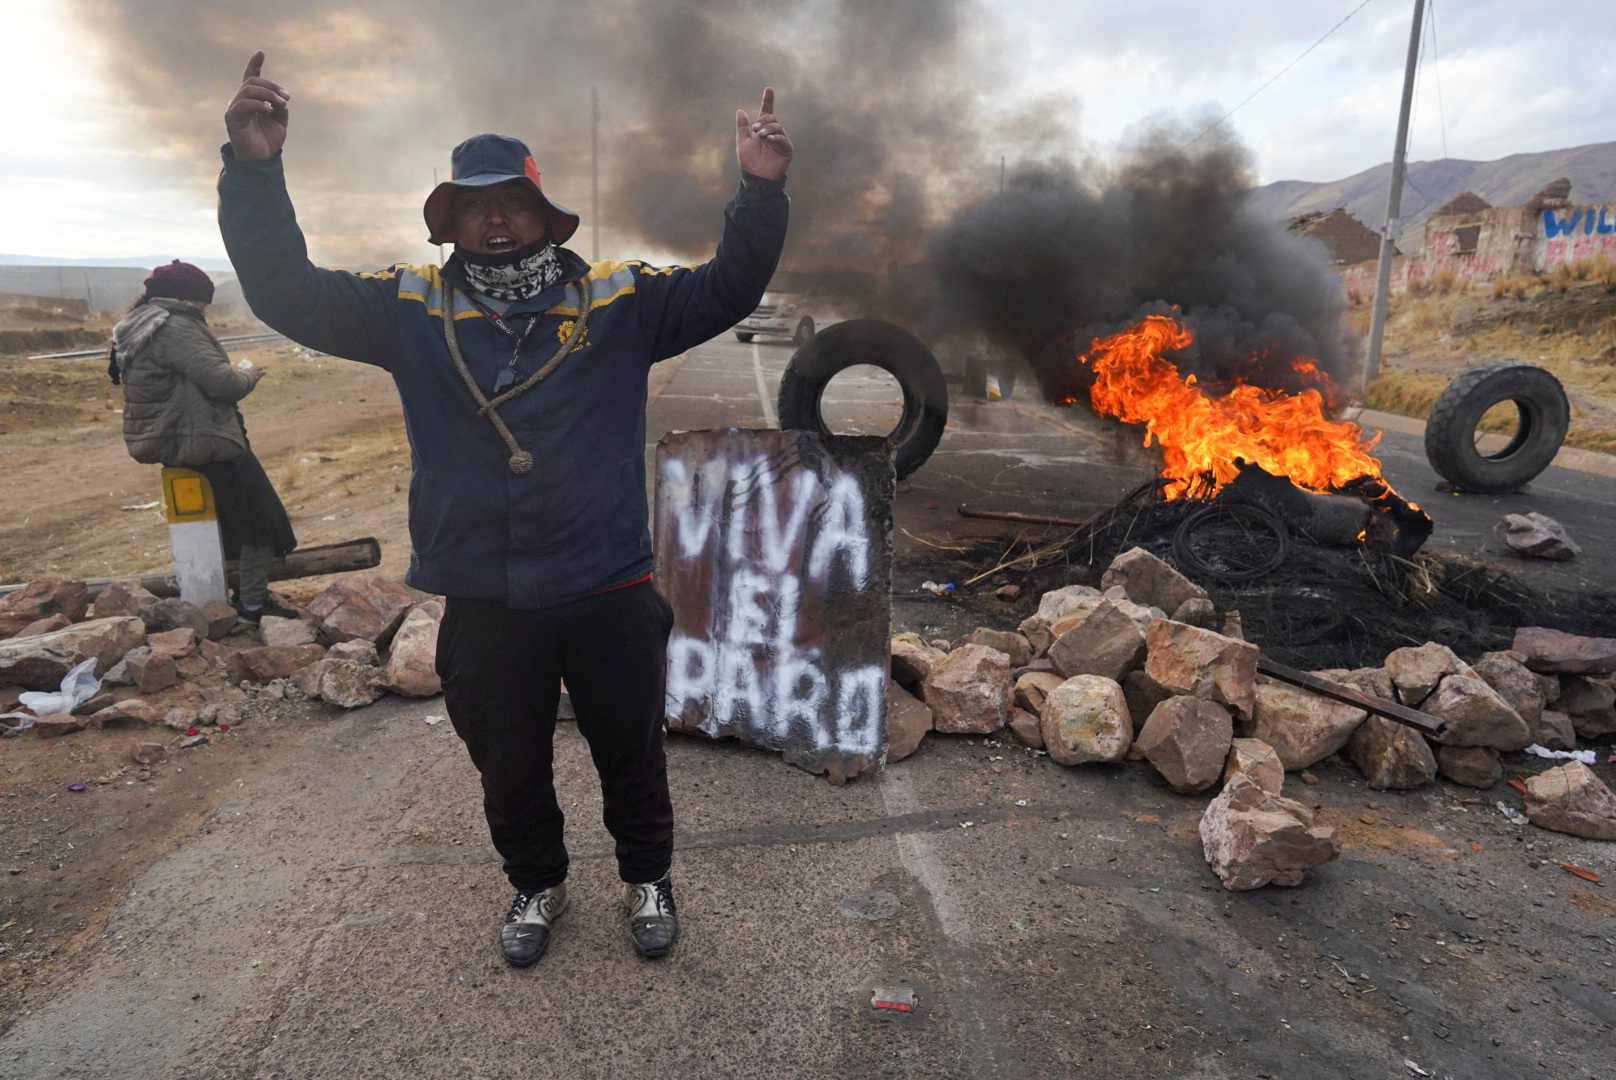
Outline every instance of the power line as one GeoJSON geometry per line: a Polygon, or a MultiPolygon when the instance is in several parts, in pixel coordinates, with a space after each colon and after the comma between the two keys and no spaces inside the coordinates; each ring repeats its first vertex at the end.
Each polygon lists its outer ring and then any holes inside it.
{"type": "Polygon", "coordinates": [[[1186,149],[1221,125],[1252,100],[1275,82],[1338,30],[1372,0],[1363,0],[1357,6],[1311,45],[1233,108],[1183,145],[1186,149]]]}
{"type": "Polygon", "coordinates": [[[1440,75],[1440,64],[1437,46],[1435,18],[1435,0],[1428,0],[1430,41],[1432,66],[1436,82],[1439,114],[1439,128],[1441,135],[1444,159],[1449,156],[1446,140],[1445,121],[1445,112],[1440,75]]]}

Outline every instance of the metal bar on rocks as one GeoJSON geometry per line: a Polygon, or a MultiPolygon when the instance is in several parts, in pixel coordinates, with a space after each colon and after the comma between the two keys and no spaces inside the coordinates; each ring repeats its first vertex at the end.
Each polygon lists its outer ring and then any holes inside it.
{"type": "Polygon", "coordinates": [[[1012,512],[1001,512],[973,510],[962,504],[957,511],[960,516],[970,518],[1006,521],[1027,524],[1049,525],[1073,528],[1080,528],[1090,523],[1086,521],[1037,515],[1030,515],[1012,512]]]}
{"type": "Polygon", "coordinates": [[[1431,715],[1279,663],[1259,655],[1257,667],[1259,673],[1337,701],[1417,729],[1432,737],[1439,737],[1445,732],[1446,723],[1431,715]]]}
{"type": "MultiPolygon", "coordinates": [[[[353,572],[377,567],[381,561],[381,549],[378,539],[368,537],[334,544],[303,547],[291,552],[283,559],[271,562],[270,580],[275,581],[296,579],[335,573],[353,572]]],[[[170,570],[141,576],[106,577],[86,579],[89,596],[93,599],[108,585],[117,581],[136,583],[158,597],[180,596],[180,591],[174,572],[170,570]]],[[[25,583],[0,585],[0,598],[25,587],[25,583]]],[[[227,578],[233,586],[237,578],[237,564],[233,561],[225,564],[227,578]]]]}

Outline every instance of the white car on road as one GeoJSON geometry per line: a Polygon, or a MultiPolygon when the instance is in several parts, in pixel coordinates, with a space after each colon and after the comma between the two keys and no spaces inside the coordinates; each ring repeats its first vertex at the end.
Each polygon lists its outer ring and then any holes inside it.
{"type": "Polygon", "coordinates": [[[819,330],[836,323],[868,316],[876,297],[877,283],[874,275],[856,271],[814,271],[780,270],[774,276],[755,311],[734,328],[737,339],[745,344],[759,337],[786,337],[799,348],[807,344],[819,330]]]}

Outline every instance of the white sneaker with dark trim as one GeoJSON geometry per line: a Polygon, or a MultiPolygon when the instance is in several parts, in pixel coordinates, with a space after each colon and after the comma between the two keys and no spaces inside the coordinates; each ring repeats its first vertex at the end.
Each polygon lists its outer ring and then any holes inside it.
{"type": "Polygon", "coordinates": [[[648,958],[658,958],[668,954],[678,936],[679,929],[670,875],[657,881],[641,884],[624,883],[623,902],[634,946],[641,955],[648,958]]]}
{"type": "Polygon", "coordinates": [[[553,925],[569,906],[569,898],[565,882],[535,893],[517,892],[500,930],[500,944],[505,959],[514,966],[525,967],[537,961],[547,949],[553,925]]]}

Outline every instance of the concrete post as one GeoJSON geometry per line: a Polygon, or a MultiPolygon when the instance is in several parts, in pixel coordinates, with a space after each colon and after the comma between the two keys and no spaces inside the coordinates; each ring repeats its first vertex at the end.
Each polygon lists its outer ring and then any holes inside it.
{"type": "Polygon", "coordinates": [[[213,493],[205,475],[188,469],[164,467],[162,474],[163,493],[176,579],[179,585],[181,598],[199,607],[211,600],[228,601],[228,585],[213,493]]]}

